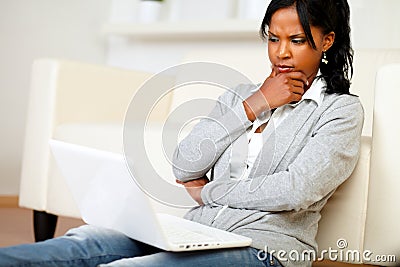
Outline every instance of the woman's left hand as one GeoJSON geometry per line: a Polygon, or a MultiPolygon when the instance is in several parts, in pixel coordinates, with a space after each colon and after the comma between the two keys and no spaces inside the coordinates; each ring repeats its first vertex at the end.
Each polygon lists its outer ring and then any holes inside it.
{"type": "Polygon", "coordinates": [[[186,182],[181,182],[183,181],[176,180],[177,183],[184,185],[185,188],[191,197],[200,205],[204,205],[204,204],[201,198],[201,193],[202,189],[209,181],[207,177],[203,177],[197,179],[186,182]]]}

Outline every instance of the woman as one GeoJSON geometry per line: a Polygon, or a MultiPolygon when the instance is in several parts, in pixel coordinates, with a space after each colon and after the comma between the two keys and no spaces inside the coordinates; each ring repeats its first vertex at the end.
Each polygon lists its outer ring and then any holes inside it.
{"type": "Polygon", "coordinates": [[[93,266],[103,263],[109,266],[274,266],[311,266],[311,260],[306,257],[292,257],[317,250],[315,238],[321,209],[337,187],[350,176],[357,162],[360,146],[360,138],[363,121],[363,110],[358,98],[349,93],[350,80],[347,73],[352,71],[352,51],[350,43],[349,8],[347,0],[271,0],[261,27],[261,33],[268,41],[268,55],[273,67],[271,73],[261,86],[238,86],[233,93],[227,93],[221,96],[216,107],[210,115],[213,119],[200,121],[188,136],[179,145],[174,156],[174,171],[178,183],[182,183],[199,205],[188,212],[185,218],[250,237],[254,240],[251,247],[180,253],[164,252],[126,237],[120,233],[90,226],[86,226],[71,230],[65,236],[40,243],[0,249],[0,265],[13,266],[78,266],[82,265],[93,266]],[[245,163],[231,160],[231,155],[244,152],[231,150],[235,144],[244,138],[248,147],[245,163]],[[206,138],[210,143],[199,145],[206,138]],[[208,179],[207,173],[213,174],[208,179]]]}

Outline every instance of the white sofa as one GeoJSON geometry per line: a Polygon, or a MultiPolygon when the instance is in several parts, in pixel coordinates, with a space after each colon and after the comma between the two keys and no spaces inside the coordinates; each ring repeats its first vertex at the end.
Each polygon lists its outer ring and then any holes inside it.
{"type": "MultiPolygon", "coordinates": [[[[31,92],[21,177],[20,206],[61,216],[79,217],[80,215],[49,151],[48,140],[52,138],[106,150],[122,152],[122,125],[125,111],[134,92],[151,74],[147,73],[55,59],[38,59],[33,66],[31,92]]],[[[395,225],[400,218],[400,211],[397,207],[400,197],[397,193],[400,183],[400,167],[396,159],[400,158],[400,128],[395,102],[400,95],[400,86],[395,78],[400,77],[400,50],[356,50],[354,62],[355,70],[351,92],[360,96],[366,115],[362,143],[362,153],[354,173],[334,194],[323,211],[317,238],[320,250],[338,249],[337,241],[344,238],[348,246],[342,251],[357,250],[361,252],[369,250],[376,255],[395,255],[400,262],[400,230],[395,225]]],[[[237,69],[256,82],[261,82],[266,76],[269,70],[265,49],[251,50],[198,50],[187,55],[183,61],[199,60],[222,63],[237,69]]],[[[181,97],[177,94],[170,94],[162,104],[158,113],[152,119],[155,125],[162,120],[181,97]]],[[[157,208],[171,213],[182,214],[182,210],[157,205],[157,208]]],[[[349,262],[358,263],[372,263],[365,260],[350,257],[349,262]]],[[[396,263],[384,263],[375,262],[372,264],[396,266],[396,263]]],[[[337,261],[347,261],[343,257],[337,261]]]]}

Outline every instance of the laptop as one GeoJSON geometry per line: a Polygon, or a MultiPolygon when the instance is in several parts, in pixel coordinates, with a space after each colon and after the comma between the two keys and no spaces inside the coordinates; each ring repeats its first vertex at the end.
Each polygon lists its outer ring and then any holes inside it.
{"type": "Polygon", "coordinates": [[[56,140],[50,140],[50,146],[56,162],[70,189],[85,223],[116,230],[123,233],[131,238],[167,251],[186,251],[225,248],[249,246],[253,242],[250,238],[204,225],[165,213],[156,213],[148,196],[139,187],[131,176],[123,155],[56,140]]]}

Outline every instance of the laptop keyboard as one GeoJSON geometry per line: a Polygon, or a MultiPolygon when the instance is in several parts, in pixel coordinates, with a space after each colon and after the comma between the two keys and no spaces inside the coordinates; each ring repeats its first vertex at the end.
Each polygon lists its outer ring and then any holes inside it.
{"type": "Polygon", "coordinates": [[[219,241],[214,238],[214,237],[198,232],[197,232],[183,228],[174,226],[175,225],[168,225],[168,224],[162,226],[164,232],[168,237],[169,241],[172,243],[178,244],[189,243],[202,243],[206,242],[219,241]]]}

